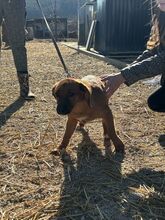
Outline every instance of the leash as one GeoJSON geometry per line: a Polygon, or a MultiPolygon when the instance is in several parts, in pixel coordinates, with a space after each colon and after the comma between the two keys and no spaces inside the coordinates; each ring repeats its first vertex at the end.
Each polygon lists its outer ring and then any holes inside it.
{"type": "Polygon", "coordinates": [[[67,77],[71,77],[71,75],[68,70],[68,69],[65,64],[64,60],[61,53],[56,41],[55,37],[48,23],[47,19],[45,15],[42,7],[40,3],[40,0],[36,0],[37,3],[40,9],[46,25],[49,32],[54,45],[58,55],[63,66],[65,73],[67,77]]]}

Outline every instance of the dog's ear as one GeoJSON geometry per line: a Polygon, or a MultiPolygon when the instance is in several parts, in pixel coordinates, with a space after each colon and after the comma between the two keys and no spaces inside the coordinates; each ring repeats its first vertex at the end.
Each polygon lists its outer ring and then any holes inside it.
{"type": "Polygon", "coordinates": [[[61,87],[66,83],[66,84],[75,81],[73,82],[77,82],[78,81],[72,78],[69,78],[61,80],[54,85],[52,89],[52,95],[56,98],[58,98],[58,92],[61,87]]]}
{"type": "Polygon", "coordinates": [[[63,80],[58,82],[53,86],[52,90],[52,94],[57,100],[58,96],[58,91],[63,84],[64,84],[66,80],[63,80]]]}
{"type": "Polygon", "coordinates": [[[91,86],[86,83],[87,82],[79,81],[79,87],[80,91],[84,93],[84,96],[86,100],[90,107],[92,107],[93,106],[92,101],[92,91],[91,86]]]}
{"type": "Polygon", "coordinates": [[[58,84],[60,83],[56,83],[53,87],[52,90],[52,94],[56,99],[57,97],[57,92],[58,84]]]}

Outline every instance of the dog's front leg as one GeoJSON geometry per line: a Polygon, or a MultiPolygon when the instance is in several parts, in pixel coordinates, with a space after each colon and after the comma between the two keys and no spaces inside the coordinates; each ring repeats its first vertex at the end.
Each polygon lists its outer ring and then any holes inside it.
{"type": "Polygon", "coordinates": [[[74,132],[78,122],[76,119],[69,117],[68,116],[68,121],[67,121],[65,133],[63,138],[62,142],[59,147],[59,150],[65,149],[69,143],[71,137],[74,132]]]}
{"type": "Polygon", "coordinates": [[[108,107],[105,112],[103,119],[103,123],[105,127],[104,130],[105,132],[106,130],[106,134],[107,132],[110,139],[111,139],[115,147],[116,152],[124,152],[124,145],[122,141],[120,139],[116,133],[115,129],[113,116],[111,111],[109,107],[108,107]]]}

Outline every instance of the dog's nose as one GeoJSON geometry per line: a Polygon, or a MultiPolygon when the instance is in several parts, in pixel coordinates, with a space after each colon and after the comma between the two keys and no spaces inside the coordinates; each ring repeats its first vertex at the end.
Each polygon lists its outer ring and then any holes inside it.
{"type": "Polygon", "coordinates": [[[57,113],[61,115],[66,115],[70,113],[70,108],[69,110],[68,106],[64,105],[65,106],[59,106],[58,104],[57,109],[57,113]]]}

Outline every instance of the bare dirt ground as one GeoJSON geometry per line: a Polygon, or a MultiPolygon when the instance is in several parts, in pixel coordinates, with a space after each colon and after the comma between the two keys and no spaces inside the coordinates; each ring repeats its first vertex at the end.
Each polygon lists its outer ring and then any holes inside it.
{"type": "MultiPolygon", "coordinates": [[[[72,138],[64,161],[50,155],[50,151],[60,143],[65,128],[66,118],[58,116],[55,110],[55,102],[51,92],[53,84],[64,77],[62,68],[52,43],[34,41],[27,44],[29,65],[29,70],[31,74],[31,86],[37,97],[34,102],[24,102],[18,99],[19,92],[16,74],[12,58],[11,51],[2,51],[0,71],[0,174],[0,220],[10,219],[19,220],[27,219],[74,220],[105,220],[154,219],[165,219],[165,114],[151,112],[148,108],[146,102],[147,96],[156,88],[144,85],[141,81],[130,87],[122,86],[110,100],[117,130],[126,147],[126,152],[124,156],[115,154],[110,158],[106,155],[103,144],[102,126],[99,120],[86,125],[89,133],[76,131],[72,138]]],[[[118,71],[115,67],[93,58],[77,53],[65,46],[59,45],[69,70],[78,78],[89,74],[99,75],[118,71]]]]}

